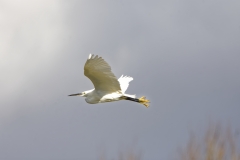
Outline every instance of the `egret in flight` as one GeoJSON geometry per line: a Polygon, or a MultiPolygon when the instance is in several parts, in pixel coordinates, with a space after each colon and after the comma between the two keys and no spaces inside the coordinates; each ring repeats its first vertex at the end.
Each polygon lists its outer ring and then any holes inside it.
{"type": "Polygon", "coordinates": [[[95,56],[91,54],[90,54],[88,59],[85,64],[84,69],[84,75],[89,78],[92,82],[95,88],[90,90],[85,91],[81,93],[74,94],[68,95],[71,96],[79,96],[86,97],[85,101],[90,104],[95,104],[100,103],[117,101],[122,100],[128,100],[142,104],[147,107],[149,107],[149,105],[150,101],[145,98],[144,96],[140,98],[136,98],[136,96],[134,95],[125,94],[125,92],[129,86],[129,82],[133,80],[133,78],[128,76],[124,76],[122,75],[118,80],[115,76],[111,71],[111,68],[106,61],[97,55],[95,56]]]}

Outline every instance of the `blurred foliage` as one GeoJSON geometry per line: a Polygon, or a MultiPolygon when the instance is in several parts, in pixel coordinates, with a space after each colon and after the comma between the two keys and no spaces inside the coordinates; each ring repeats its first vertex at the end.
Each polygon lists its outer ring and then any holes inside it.
{"type": "Polygon", "coordinates": [[[226,128],[223,128],[219,125],[211,125],[207,130],[203,139],[197,140],[196,136],[193,134],[191,134],[190,139],[185,149],[181,150],[180,155],[180,160],[240,160],[240,153],[238,147],[237,135],[234,135],[230,127],[226,128]]]}
{"type": "MultiPolygon", "coordinates": [[[[179,160],[240,160],[240,151],[238,148],[240,144],[238,144],[237,137],[239,133],[233,134],[232,131],[231,127],[225,128],[223,128],[219,125],[210,125],[210,127],[208,127],[204,136],[202,139],[197,139],[196,135],[192,133],[190,136],[189,141],[186,147],[180,150],[180,155],[179,153],[176,159],[179,160]]],[[[117,159],[111,159],[114,160],[141,160],[142,156],[141,152],[137,152],[133,149],[129,149],[123,152],[119,152],[119,157],[118,155],[117,159]]],[[[107,160],[105,152],[99,156],[98,160],[107,160]]]]}
{"type": "MultiPolygon", "coordinates": [[[[136,152],[133,148],[131,149],[129,149],[124,151],[120,151],[117,159],[116,159],[115,158],[110,160],[141,160],[142,159],[142,155],[140,151],[136,152]]],[[[98,159],[101,160],[107,160],[105,152],[103,152],[99,157],[98,159]]]]}

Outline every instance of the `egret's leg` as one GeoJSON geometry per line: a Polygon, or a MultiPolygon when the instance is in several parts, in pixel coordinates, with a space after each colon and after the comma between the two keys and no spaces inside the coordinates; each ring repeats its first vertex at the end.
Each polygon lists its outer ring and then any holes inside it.
{"type": "Polygon", "coordinates": [[[132,101],[137,102],[142,104],[148,108],[149,106],[148,102],[149,103],[151,102],[145,98],[147,97],[143,97],[145,96],[138,98],[140,99],[136,98],[135,98],[124,96],[123,99],[132,101]]]}

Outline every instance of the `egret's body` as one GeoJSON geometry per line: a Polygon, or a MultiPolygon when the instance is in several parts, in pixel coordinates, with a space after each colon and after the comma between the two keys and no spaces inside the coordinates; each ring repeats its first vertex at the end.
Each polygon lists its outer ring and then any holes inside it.
{"type": "Polygon", "coordinates": [[[143,97],[142,97],[138,99],[133,95],[125,94],[125,92],[129,86],[129,82],[133,80],[133,78],[131,77],[125,76],[121,76],[117,81],[117,79],[111,71],[111,67],[100,57],[96,56],[90,54],[88,59],[85,64],[84,69],[84,75],[88,77],[92,82],[95,88],[91,90],[85,91],[81,93],[74,94],[68,95],[71,96],[81,96],[86,97],[85,99],[87,103],[92,104],[108,102],[123,100],[129,100],[137,102],[142,104],[146,106],[147,108],[149,105],[149,101],[143,97]]]}

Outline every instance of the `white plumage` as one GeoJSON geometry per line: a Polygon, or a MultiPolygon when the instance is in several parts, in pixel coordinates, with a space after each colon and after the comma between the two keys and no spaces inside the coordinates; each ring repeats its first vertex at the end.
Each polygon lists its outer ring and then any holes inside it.
{"type": "Polygon", "coordinates": [[[100,57],[90,54],[88,59],[85,64],[84,69],[84,75],[89,78],[92,82],[95,88],[91,90],[85,91],[81,93],[74,94],[68,95],[71,96],[81,96],[86,97],[85,99],[87,103],[94,104],[99,103],[116,101],[121,100],[128,100],[140,103],[146,106],[147,108],[149,105],[149,100],[145,99],[145,97],[137,98],[133,95],[125,94],[125,92],[129,86],[129,82],[133,80],[133,78],[128,76],[124,76],[122,75],[118,80],[115,76],[111,71],[111,67],[100,57]]]}
{"type": "Polygon", "coordinates": [[[129,76],[123,76],[123,75],[117,80],[119,81],[122,93],[126,93],[125,92],[127,89],[129,85],[129,82],[133,80],[133,78],[129,76]]]}

